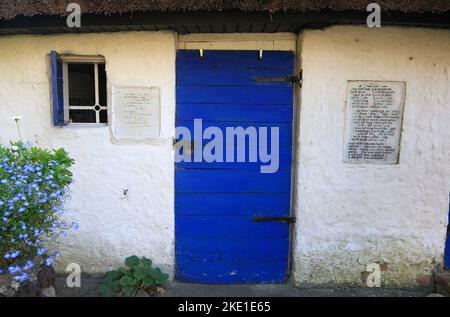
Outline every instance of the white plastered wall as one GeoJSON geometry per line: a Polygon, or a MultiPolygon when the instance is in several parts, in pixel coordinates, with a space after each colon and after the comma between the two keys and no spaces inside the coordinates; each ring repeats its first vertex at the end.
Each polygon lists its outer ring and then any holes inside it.
{"type": "MultiPolygon", "coordinates": [[[[413,283],[416,277],[427,273],[442,260],[449,192],[449,67],[450,31],[400,28],[383,28],[375,30],[356,27],[334,27],[329,29],[303,32],[298,39],[298,55],[304,71],[304,84],[300,94],[302,111],[297,113],[297,121],[293,208],[298,219],[295,231],[293,272],[297,285],[324,283],[359,283],[366,264],[373,262],[387,263],[387,271],[383,273],[384,285],[413,283]],[[346,81],[351,79],[384,80],[404,80],[407,84],[405,112],[399,165],[351,165],[342,163],[342,156],[346,81]]],[[[291,34],[178,35],[167,32],[128,32],[126,33],[1,37],[0,43],[0,144],[18,137],[12,116],[22,115],[21,128],[25,140],[37,141],[41,146],[64,147],[75,157],[73,199],[68,203],[69,217],[81,223],[78,232],[61,241],[63,264],[78,262],[87,272],[99,272],[120,264],[125,256],[134,254],[147,256],[173,274],[174,262],[174,188],[172,139],[175,125],[175,49],[206,49],[296,50],[297,37],[291,34]],[[79,54],[102,54],[106,60],[109,103],[112,85],[155,86],[161,88],[161,137],[146,143],[113,143],[109,127],[51,127],[51,113],[47,55],[51,50],[79,54]],[[123,189],[128,189],[128,198],[123,197],[123,189]]]]}
{"type": "Polygon", "coordinates": [[[132,254],[149,257],[166,271],[173,273],[174,254],[174,178],[172,139],[174,135],[175,109],[175,68],[176,34],[167,32],[129,32],[123,33],[43,36],[0,37],[0,143],[6,144],[11,140],[18,140],[18,134],[12,116],[22,115],[20,123],[23,139],[35,142],[44,147],[65,147],[76,161],[73,171],[75,180],[72,198],[67,204],[67,217],[77,221],[80,226],[78,231],[61,240],[62,262],[59,269],[72,262],[80,263],[84,272],[100,272],[121,264],[124,258],[132,254]],[[161,134],[159,138],[145,143],[113,144],[109,126],[69,126],[62,128],[52,128],[48,59],[48,54],[52,50],[62,53],[90,55],[100,54],[105,57],[108,82],[108,106],[111,106],[111,88],[117,85],[159,87],[161,92],[161,134]],[[124,198],[123,191],[128,189],[128,196],[124,198]]]}
{"type": "Polygon", "coordinates": [[[426,276],[442,264],[447,223],[450,170],[450,31],[414,28],[389,28],[371,29],[364,27],[339,26],[320,30],[305,30],[299,37],[299,54],[303,71],[303,87],[301,91],[300,131],[297,140],[297,196],[294,208],[298,218],[296,231],[294,276],[297,285],[340,283],[365,285],[363,272],[367,264],[377,262],[382,265],[382,286],[415,285],[417,277],[426,276]],[[406,99],[400,148],[400,163],[395,165],[345,164],[343,158],[344,118],[347,80],[406,81],[406,99]]]}

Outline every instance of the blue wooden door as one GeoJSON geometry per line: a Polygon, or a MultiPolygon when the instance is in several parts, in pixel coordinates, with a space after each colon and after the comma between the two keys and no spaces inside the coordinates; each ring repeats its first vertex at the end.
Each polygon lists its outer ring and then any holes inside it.
{"type": "MultiPolygon", "coordinates": [[[[177,54],[177,104],[176,127],[187,127],[194,135],[194,119],[202,119],[202,129],[217,127],[226,135],[225,128],[232,127],[279,128],[279,169],[274,173],[261,173],[262,161],[250,162],[178,162],[175,166],[175,222],[176,250],[176,278],[181,281],[204,283],[272,283],[285,281],[289,274],[289,222],[269,221],[271,217],[290,217],[293,98],[293,84],[279,79],[294,75],[294,56],[293,52],[264,51],[261,60],[258,51],[205,51],[202,59],[198,50],[179,50],[177,54]],[[258,217],[269,217],[264,221],[257,221],[258,217]]],[[[196,143],[195,148],[206,146],[196,143]]]]}

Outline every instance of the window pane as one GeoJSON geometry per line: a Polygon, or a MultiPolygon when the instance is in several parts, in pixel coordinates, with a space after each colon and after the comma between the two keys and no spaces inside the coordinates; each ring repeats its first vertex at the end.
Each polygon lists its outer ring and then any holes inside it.
{"type": "Polygon", "coordinates": [[[107,117],[107,111],[105,110],[101,110],[100,113],[100,123],[106,123],[108,122],[107,117]]]}
{"type": "Polygon", "coordinates": [[[94,106],[95,102],[95,87],[94,68],[94,64],[68,64],[69,78],[69,106],[94,106]]]}
{"type": "Polygon", "coordinates": [[[107,106],[107,98],[106,79],[106,75],[105,64],[98,64],[99,78],[99,102],[101,106],[107,106]]]}
{"type": "MultiPolygon", "coordinates": [[[[95,63],[68,63],[69,95],[69,108],[70,120],[75,123],[107,123],[107,110],[102,110],[100,111],[98,106],[94,108],[96,104],[95,70],[95,63]],[[96,121],[96,116],[98,110],[99,122],[96,121]]],[[[105,64],[98,64],[98,89],[99,105],[103,107],[107,107],[106,69],[105,68],[105,64]]]]}
{"type": "Polygon", "coordinates": [[[72,122],[77,123],[96,123],[96,115],[94,110],[70,110],[70,118],[72,122]]]}

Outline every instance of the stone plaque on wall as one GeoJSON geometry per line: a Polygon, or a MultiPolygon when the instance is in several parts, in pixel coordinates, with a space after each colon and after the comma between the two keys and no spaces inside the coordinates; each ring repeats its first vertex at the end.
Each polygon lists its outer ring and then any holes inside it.
{"type": "Polygon", "coordinates": [[[160,93],[158,88],[144,87],[115,87],[113,91],[113,111],[112,118],[113,122],[112,126],[113,134],[117,139],[125,139],[142,140],[159,137],[160,133],[160,93]]]}
{"type": "Polygon", "coordinates": [[[394,164],[398,163],[399,157],[399,148],[402,125],[403,113],[405,97],[405,82],[385,81],[349,81],[347,91],[345,129],[344,162],[357,163],[371,163],[394,164]]]}

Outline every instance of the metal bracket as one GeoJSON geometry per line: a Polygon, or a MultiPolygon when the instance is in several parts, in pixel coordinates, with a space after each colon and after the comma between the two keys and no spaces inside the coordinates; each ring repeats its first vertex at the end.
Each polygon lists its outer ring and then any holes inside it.
{"type": "Polygon", "coordinates": [[[301,83],[301,76],[297,76],[293,75],[295,76],[276,77],[258,76],[252,78],[257,82],[282,82],[301,83]]]}
{"type": "Polygon", "coordinates": [[[286,217],[268,216],[254,216],[251,218],[253,222],[282,222],[292,224],[296,222],[296,218],[294,217],[286,217]]]}

